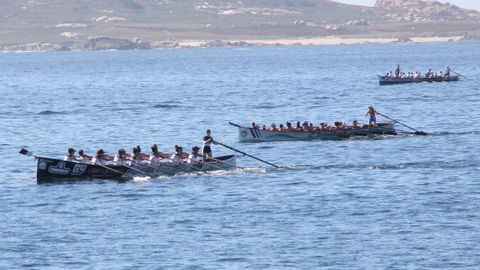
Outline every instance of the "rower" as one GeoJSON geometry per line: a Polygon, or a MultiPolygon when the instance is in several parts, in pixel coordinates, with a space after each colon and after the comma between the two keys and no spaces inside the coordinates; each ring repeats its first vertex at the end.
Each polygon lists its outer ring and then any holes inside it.
{"type": "Polygon", "coordinates": [[[91,162],[92,164],[101,165],[106,165],[107,162],[113,160],[113,157],[105,154],[104,150],[103,149],[99,149],[96,154],[92,159],[91,162]]]}
{"type": "Polygon", "coordinates": [[[397,79],[400,75],[400,67],[398,64],[397,67],[395,71],[395,77],[397,77],[397,79]]]}
{"type": "Polygon", "coordinates": [[[430,78],[433,74],[432,70],[430,69],[432,68],[430,68],[425,75],[426,78],[430,78]]]}
{"type": "Polygon", "coordinates": [[[126,161],[127,163],[128,155],[127,157],[126,152],[123,148],[119,148],[116,155],[115,156],[113,162],[113,164],[118,166],[122,166],[127,164],[126,161]]]}
{"type": "Polygon", "coordinates": [[[64,157],[64,161],[68,161],[73,162],[79,161],[79,159],[75,156],[75,152],[76,150],[72,148],[68,148],[67,153],[68,154],[64,157]]]}
{"type": "Polygon", "coordinates": [[[370,105],[368,108],[368,110],[366,114],[364,115],[366,116],[370,116],[369,122],[369,126],[371,127],[376,125],[376,112],[374,108],[370,105]]]}
{"type": "Polygon", "coordinates": [[[130,158],[132,161],[132,165],[137,165],[141,164],[142,160],[142,158],[141,147],[140,149],[138,145],[137,147],[133,147],[132,152],[131,156],[130,154],[130,158]]]}
{"type": "Polygon", "coordinates": [[[360,128],[360,127],[357,120],[353,120],[352,124],[352,128],[355,129],[360,128]]]}
{"type": "Polygon", "coordinates": [[[444,74],[445,77],[449,77],[450,75],[451,68],[450,70],[449,66],[447,66],[444,74]]]}
{"type": "Polygon", "coordinates": [[[170,157],[169,156],[169,155],[158,151],[158,146],[155,144],[153,144],[151,148],[152,152],[149,157],[149,162],[150,164],[154,163],[153,164],[157,163],[157,164],[161,162],[161,159],[170,157]]]}
{"type": "Polygon", "coordinates": [[[179,164],[183,163],[183,148],[181,146],[175,145],[175,153],[171,155],[170,160],[170,162],[175,164],[179,164]]]}
{"type": "Polygon", "coordinates": [[[87,156],[89,155],[84,154],[84,150],[82,149],[81,148],[78,152],[78,157],[76,158],[80,161],[84,161],[82,162],[89,161],[92,159],[92,156],[87,156]]]}
{"type": "Polygon", "coordinates": [[[138,151],[139,157],[140,155],[141,160],[147,160],[149,159],[149,155],[144,153],[142,153],[141,148],[138,144],[136,147],[138,151]]]}
{"type": "Polygon", "coordinates": [[[206,137],[205,135],[203,139],[202,156],[202,161],[205,162],[207,158],[207,156],[210,158],[212,158],[212,153],[211,144],[217,144],[217,142],[215,142],[211,136],[211,131],[212,130],[208,129],[206,131],[206,137]]]}
{"type": "Polygon", "coordinates": [[[197,163],[200,156],[199,152],[200,148],[198,146],[194,146],[192,149],[192,152],[188,157],[187,163],[191,164],[192,163],[197,163]]]}

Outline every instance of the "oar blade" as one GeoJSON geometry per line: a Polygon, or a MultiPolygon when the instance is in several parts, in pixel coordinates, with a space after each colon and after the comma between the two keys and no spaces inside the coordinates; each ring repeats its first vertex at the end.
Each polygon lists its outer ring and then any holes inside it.
{"type": "Polygon", "coordinates": [[[19,151],[20,154],[28,156],[33,156],[33,154],[29,151],[23,148],[19,151]]]}
{"type": "Polygon", "coordinates": [[[421,131],[417,131],[416,133],[415,131],[415,135],[423,136],[427,136],[428,134],[425,132],[421,131]]]}

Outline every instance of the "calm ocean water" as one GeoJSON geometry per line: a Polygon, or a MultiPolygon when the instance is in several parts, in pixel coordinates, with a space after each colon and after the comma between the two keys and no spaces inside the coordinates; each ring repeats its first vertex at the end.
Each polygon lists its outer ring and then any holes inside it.
{"type": "MultiPolygon", "coordinates": [[[[390,269],[478,269],[480,265],[480,109],[479,81],[480,43],[462,43],[343,46],[190,49],[114,52],[76,52],[29,54],[0,54],[0,122],[0,154],[3,158],[0,175],[0,269],[62,269],[71,268],[104,269],[390,269]],[[164,151],[173,151],[173,145],[180,144],[187,148],[199,144],[206,128],[212,129],[214,138],[289,169],[277,170],[245,157],[240,158],[238,164],[248,169],[205,175],[188,175],[156,179],[138,179],[123,184],[107,181],[37,185],[34,178],[35,164],[32,159],[18,154],[20,147],[26,147],[42,156],[62,157],[69,146],[91,154],[100,147],[111,153],[117,148],[141,145],[146,150],[154,142],[164,151]],[[363,116],[370,103],[385,114],[433,135],[425,137],[405,136],[360,140],[242,144],[237,142],[237,130],[226,123],[232,121],[240,124],[303,121],[322,122],[368,120],[363,116]],[[392,70],[398,62],[407,71],[443,70],[446,64],[471,79],[453,83],[416,84],[378,87],[376,75],[392,70]]],[[[232,153],[217,145],[213,151],[218,154],[232,153]]]]}

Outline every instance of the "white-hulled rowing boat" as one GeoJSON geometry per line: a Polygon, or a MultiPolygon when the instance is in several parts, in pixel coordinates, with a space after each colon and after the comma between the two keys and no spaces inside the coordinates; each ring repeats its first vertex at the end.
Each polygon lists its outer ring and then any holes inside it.
{"type": "Polygon", "coordinates": [[[347,139],[353,137],[360,137],[380,135],[398,135],[394,127],[395,121],[379,123],[373,127],[364,126],[357,128],[348,127],[346,128],[340,128],[333,130],[301,131],[276,131],[245,127],[231,122],[229,124],[238,128],[239,140],[241,142],[259,142],[282,141],[311,140],[334,140],[347,139]]]}

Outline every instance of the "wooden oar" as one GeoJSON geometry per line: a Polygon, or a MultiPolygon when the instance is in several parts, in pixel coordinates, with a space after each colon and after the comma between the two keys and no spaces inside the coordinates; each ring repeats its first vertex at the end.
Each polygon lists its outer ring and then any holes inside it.
{"type": "Polygon", "coordinates": [[[376,113],[380,115],[397,123],[414,131],[416,135],[424,136],[429,135],[425,132],[423,131],[420,131],[414,128],[402,123],[399,121],[391,118],[385,115],[380,113],[381,112],[376,111],[376,113]]]}
{"type": "Polygon", "coordinates": [[[465,78],[465,79],[469,80],[469,78],[452,70],[450,68],[450,71],[460,76],[465,78]]]}
{"type": "Polygon", "coordinates": [[[126,167],[131,170],[134,171],[141,173],[150,177],[153,178],[153,176],[149,174],[138,169],[134,168],[131,166],[130,166],[123,164],[122,166],[126,167]]]}
{"type": "MultiPolygon", "coordinates": [[[[106,169],[120,174],[121,176],[125,175],[128,171],[124,172],[119,171],[104,165],[100,164],[90,164],[92,165],[96,165],[106,169]]],[[[125,167],[127,167],[126,165],[125,167]]]]}
{"type": "Polygon", "coordinates": [[[20,154],[33,157],[37,158],[37,156],[32,153],[33,152],[27,150],[23,148],[19,151],[20,154]]]}
{"type": "MultiPolygon", "coordinates": [[[[225,164],[229,166],[235,167],[241,169],[245,169],[245,167],[238,166],[221,160],[211,157],[207,157],[205,158],[210,159],[218,162],[221,163],[225,164]]],[[[215,167],[215,166],[207,162],[205,164],[209,165],[207,166],[211,166],[215,167]]],[[[224,169],[220,167],[216,167],[218,168],[222,170],[224,169]]]]}
{"type": "Polygon", "coordinates": [[[237,152],[250,157],[257,160],[272,166],[276,168],[281,168],[281,167],[267,161],[266,161],[254,156],[240,150],[234,148],[230,146],[224,144],[220,142],[216,142],[216,143],[225,147],[229,149],[237,152]]]}
{"type": "MultiPolygon", "coordinates": [[[[173,173],[165,172],[167,171],[163,170],[159,167],[154,167],[155,169],[159,169],[158,170],[163,172],[164,173],[169,174],[167,175],[171,176],[175,175],[175,173],[171,174],[173,173]]],[[[149,162],[152,162],[158,165],[162,165],[162,163],[161,162],[157,162],[152,160],[149,162]]],[[[164,159],[166,158],[161,158],[164,159]]]]}

